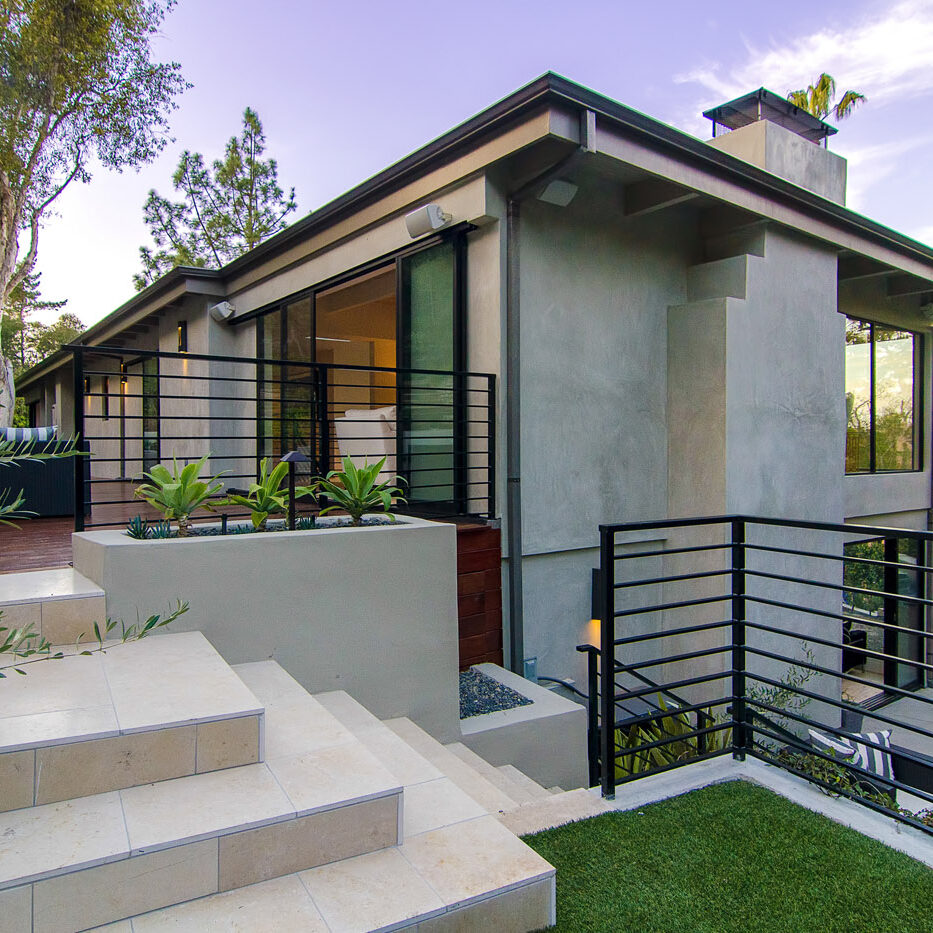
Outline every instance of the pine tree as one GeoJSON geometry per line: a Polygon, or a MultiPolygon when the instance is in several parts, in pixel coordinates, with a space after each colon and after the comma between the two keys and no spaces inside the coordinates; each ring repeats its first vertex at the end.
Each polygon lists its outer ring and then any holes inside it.
{"type": "Polygon", "coordinates": [[[143,270],[133,278],[137,289],[145,288],[170,269],[178,265],[218,268],[250,250],[286,226],[286,218],[296,210],[294,187],[286,196],[279,184],[276,159],[264,159],[265,141],[262,125],[256,112],[249,108],[244,111],[241,136],[229,139],[222,160],[215,160],[209,170],[201,153],[183,152],[172,180],[174,189],[183,196],[176,202],[151,190],[144,206],[144,219],[151,233],[154,247],[140,247],[143,270]]]}

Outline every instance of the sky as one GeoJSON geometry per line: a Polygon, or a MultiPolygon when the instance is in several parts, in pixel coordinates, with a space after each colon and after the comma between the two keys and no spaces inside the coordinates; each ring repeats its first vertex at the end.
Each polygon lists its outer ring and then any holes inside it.
{"type": "Polygon", "coordinates": [[[227,138],[239,132],[244,107],[258,111],[267,136],[267,154],[277,158],[282,188],[295,186],[300,218],[550,69],[703,140],[711,134],[701,111],[763,85],[783,96],[829,71],[841,89],[854,88],[869,98],[841,127],[829,146],[849,162],[848,207],[910,236],[933,245],[933,66],[933,0],[824,0],[819,4],[788,0],[778,6],[757,0],[647,3],[628,0],[579,0],[572,5],[544,0],[475,0],[461,4],[421,0],[323,2],[319,0],[223,0],[179,0],[154,44],[156,57],[179,62],[191,86],[171,118],[173,140],[155,163],[120,174],[97,170],[89,183],[70,185],[41,232],[38,267],[44,299],[68,299],[67,310],[91,325],[133,296],[132,274],[140,269],[138,248],[149,241],[141,210],[150,188],[171,195],[171,176],[183,148],[201,152],[210,160],[221,155],[227,138]]]}

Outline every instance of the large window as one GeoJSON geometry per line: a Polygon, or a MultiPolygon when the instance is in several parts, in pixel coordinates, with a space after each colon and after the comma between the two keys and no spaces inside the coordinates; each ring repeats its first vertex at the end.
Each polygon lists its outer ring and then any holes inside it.
{"type": "Polygon", "coordinates": [[[912,333],[853,319],[846,319],[845,387],[847,419],[846,448],[846,473],[920,470],[919,399],[920,338],[912,333]]]}

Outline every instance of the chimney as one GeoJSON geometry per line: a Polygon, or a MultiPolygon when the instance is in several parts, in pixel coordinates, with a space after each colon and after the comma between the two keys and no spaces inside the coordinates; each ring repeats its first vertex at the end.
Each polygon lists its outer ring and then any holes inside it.
{"type": "Polygon", "coordinates": [[[836,128],[813,116],[782,97],[764,88],[703,112],[703,116],[712,121],[713,135],[708,144],[832,201],[845,205],[847,160],[827,150],[828,138],[837,132],[836,128]]]}

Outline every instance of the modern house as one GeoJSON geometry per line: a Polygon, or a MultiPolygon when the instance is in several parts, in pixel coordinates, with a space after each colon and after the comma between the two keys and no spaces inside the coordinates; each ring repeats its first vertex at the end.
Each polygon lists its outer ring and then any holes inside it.
{"type": "Polygon", "coordinates": [[[121,497],[107,495],[159,460],[213,454],[211,469],[248,477],[258,457],[300,450],[317,469],[331,467],[337,454],[386,458],[408,481],[411,506],[427,514],[501,522],[505,641],[513,670],[534,657],[539,673],[584,680],[583,660],[574,647],[591,637],[591,570],[598,562],[598,524],[732,513],[928,529],[931,506],[930,329],[933,318],[933,249],[845,208],[846,162],[823,145],[835,130],[764,90],[708,111],[714,138],[701,141],[554,74],[546,74],[217,271],[178,267],[92,327],[80,338],[86,352],[62,351],[21,377],[19,387],[35,422],[79,431],[92,447],[90,515],[121,497]]]}

